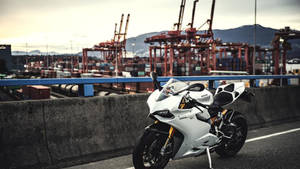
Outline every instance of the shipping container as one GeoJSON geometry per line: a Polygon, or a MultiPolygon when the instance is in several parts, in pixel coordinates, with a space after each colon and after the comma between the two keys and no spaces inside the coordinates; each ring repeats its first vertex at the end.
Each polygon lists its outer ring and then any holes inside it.
{"type": "Polygon", "coordinates": [[[33,99],[49,99],[50,97],[50,88],[46,86],[34,85],[36,86],[24,86],[23,85],[22,90],[24,97],[24,98],[33,99]]]}
{"type": "Polygon", "coordinates": [[[145,72],[143,71],[139,71],[138,74],[138,76],[145,76],[145,72]]]}

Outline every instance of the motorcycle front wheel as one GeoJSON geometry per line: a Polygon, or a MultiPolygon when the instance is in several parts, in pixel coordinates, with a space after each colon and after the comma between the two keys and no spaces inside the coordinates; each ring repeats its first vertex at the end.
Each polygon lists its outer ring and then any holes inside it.
{"type": "Polygon", "coordinates": [[[247,136],[248,128],[247,122],[245,118],[242,114],[235,114],[232,119],[231,124],[233,124],[234,128],[233,127],[229,127],[223,131],[226,135],[230,135],[233,137],[230,139],[226,139],[220,146],[215,149],[216,153],[222,157],[231,157],[237,154],[243,146],[245,142],[247,136]]]}
{"type": "Polygon", "coordinates": [[[135,146],[132,157],[133,157],[133,164],[135,168],[136,169],[162,169],[166,166],[169,161],[170,157],[170,153],[172,145],[172,139],[169,143],[166,150],[166,154],[165,155],[161,155],[161,150],[166,141],[167,137],[167,135],[163,135],[158,133],[151,132],[143,135],[136,146],[135,146]]]}

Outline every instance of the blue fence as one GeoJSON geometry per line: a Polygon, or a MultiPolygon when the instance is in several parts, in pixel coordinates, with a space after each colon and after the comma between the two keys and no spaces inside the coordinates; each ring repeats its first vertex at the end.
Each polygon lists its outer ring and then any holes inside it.
{"type": "MultiPolygon", "coordinates": [[[[92,87],[93,84],[110,83],[131,83],[148,82],[152,82],[151,78],[147,77],[140,77],[124,78],[119,77],[115,78],[63,78],[41,79],[0,79],[0,86],[12,86],[35,85],[42,85],[65,84],[76,84],[80,85],[83,91],[83,96],[88,96],[84,93],[91,93],[92,87]]],[[[209,81],[209,87],[212,88],[215,81],[226,80],[247,80],[270,79],[300,79],[300,75],[228,75],[226,76],[185,76],[163,77],[159,77],[158,80],[160,82],[166,82],[171,78],[175,78],[182,81],[209,81]]]]}

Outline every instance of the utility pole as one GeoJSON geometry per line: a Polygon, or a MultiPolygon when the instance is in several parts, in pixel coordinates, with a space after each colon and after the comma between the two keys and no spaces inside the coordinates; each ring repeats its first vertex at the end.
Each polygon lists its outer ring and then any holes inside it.
{"type": "MultiPolygon", "coordinates": [[[[46,65],[46,67],[48,71],[49,63],[48,50],[48,36],[46,36],[46,56],[45,54],[46,60],[46,64],[45,62],[44,65],[45,67],[45,63],[46,65]]],[[[42,56],[42,53],[41,54],[42,56]]],[[[44,58],[44,60],[45,60],[45,59],[44,58]]]]}
{"type": "Polygon", "coordinates": [[[135,50],[136,40],[135,38],[133,44],[132,42],[132,47],[133,55],[135,55],[135,50]]]}
{"type": "Polygon", "coordinates": [[[48,43],[47,41],[46,49],[47,53],[46,51],[47,64],[47,70],[49,66],[49,62],[48,49],[48,43]]]}
{"type": "MultiPolygon", "coordinates": [[[[281,57],[280,63],[281,61],[280,65],[281,69],[280,67],[280,74],[282,77],[283,73],[283,57],[281,54],[280,58],[281,57]]],[[[280,86],[281,88],[283,84],[283,80],[281,77],[280,79],[280,86]]]]}
{"type": "Polygon", "coordinates": [[[255,75],[255,68],[256,54],[256,22],[257,8],[257,0],[255,0],[255,7],[254,22],[254,46],[253,57],[253,61],[252,59],[253,65],[252,64],[253,67],[253,75],[255,75]]]}
{"type": "Polygon", "coordinates": [[[72,39],[70,42],[71,47],[70,45],[71,57],[71,72],[73,72],[73,56],[72,51],[73,53],[72,49],[73,51],[72,47],[73,49],[72,44],[72,39]]]}
{"type": "Polygon", "coordinates": [[[26,41],[26,65],[28,65],[28,43],[26,41]]]}

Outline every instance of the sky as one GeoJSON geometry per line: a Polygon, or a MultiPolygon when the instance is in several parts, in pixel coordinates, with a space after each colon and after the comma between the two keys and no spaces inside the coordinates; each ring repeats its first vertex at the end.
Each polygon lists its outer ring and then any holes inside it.
{"type": "MultiPolygon", "coordinates": [[[[182,0],[0,0],[0,44],[12,44],[12,50],[18,50],[29,51],[35,49],[46,51],[48,45],[48,51],[54,51],[67,53],[78,52],[85,47],[92,47],[94,44],[112,39],[114,31],[115,23],[119,24],[122,13],[131,15],[128,28],[128,37],[133,37],[145,33],[173,29],[173,24],[178,21],[179,7],[182,0]]],[[[270,27],[278,29],[289,25],[293,29],[300,30],[300,0],[257,0],[257,23],[266,27],[270,27]]],[[[255,0],[216,0],[213,29],[226,29],[238,27],[244,25],[254,24],[254,4],[255,0]]],[[[209,18],[212,0],[199,0],[196,11],[195,22],[195,26],[199,27],[209,18]]],[[[193,0],[186,0],[186,4],[185,13],[183,21],[183,28],[186,28],[191,19],[193,0]]]]}

